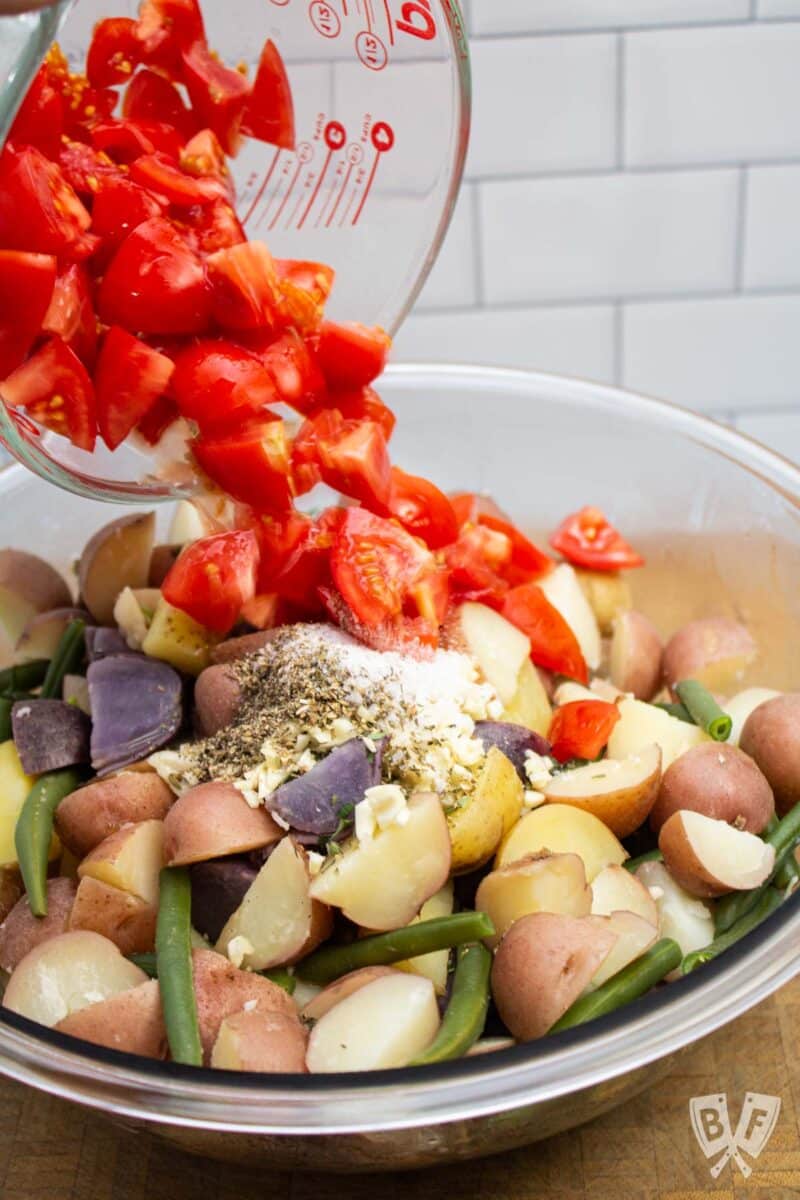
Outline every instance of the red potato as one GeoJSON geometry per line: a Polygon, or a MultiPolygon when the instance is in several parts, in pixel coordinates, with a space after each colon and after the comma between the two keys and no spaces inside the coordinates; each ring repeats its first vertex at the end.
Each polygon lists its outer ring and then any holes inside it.
{"type": "Polygon", "coordinates": [[[201,737],[209,737],[234,723],[241,705],[242,695],[241,686],[235,673],[228,664],[215,664],[202,671],[195,684],[194,696],[197,730],[201,737]]]}
{"type": "Polygon", "coordinates": [[[775,849],[754,835],[693,811],[680,811],[672,814],[660,829],[659,846],[668,870],[677,883],[694,897],[711,898],[733,891],[745,891],[759,887],[769,876],[775,861],[775,849]]]}
{"type": "Polygon", "coordinates": [[[24,890],[19,869],[15,866],[0,867],[0,922],[6,919],[22,895],[24,890]]]}
{"type": "Polygon", "coordinates": [[[569,916],[549,913],[533,913],[516,921],[501,942],[496,952],[491,975],[492,993],[501,1018],[516,1040],[529,1041],[544,1036],[589,984],[616,943],[617,934],[598,918],[569,916]]]}
{"type": "Polygon", "coordinates": [[[486,939],[487,946],[494,950],[512,925],[523,916],[536,912],[559,913],[577,917],[589,915],[592,904],[592,890],[587,884],[583,862],[577,854],[551,854],[530,855],[515,863],[492,872],[485,876],[478,887],[475,898],[475,908],[488,914],[495,928],[495,936],[486,939]]]}
{"type": "Polygon", "coordinates": [[[212,1050],[210,1063],[212,1067],[220,1069],[277,1073],[305,1073],[307,1069],[305,1060],[308,1037],[308,1032],[301,1022],[282,1013],[253,1010],[234,1014],[223,1021],[212,1050]]]}
{"type": "Polygon", "coordinates": [[[676,633],[668,642],[664,650],[663,667],[666,682],[672,688],[682,680],[695,679],[712,692],[728,693],[756,658],[758,648],[748,630],[742,625],[727,618],[706,618],[689,623],[676,633]]]}
{"type": "Polygon", "coordinates": [[[160,588],[173,566],[182,548],[180,545],[163,544],[154,546],[150,560],[147,583],[150,588],[160,588]]]}
{"type": "Polygon", "coordinates": [[[325,987],[302,1008],[301,1017],[307,1021],[317,1021],[337,1004],[361,988],[381,977],[398,972],[387,966],[370,966],[350,972],[325,987]]]}
{"type": "Polygon", "coordinates": [[[91,851],[78,867],[78,878],[90,877],[138,897],[153,907],[157,907],[159,899],[159,875],[164,864],[164,827],[162,821],[152,820],[124,826],[111,835],[91,851]]]}
{"type": "Polygon", "coordinates": [[[253,1011],[278,1013],[299,1023],[294,1001],[282,988],[259,975],[237,969],[223,956],[209,950],[194,950],[192,954],[194,986],[204,1062],[208,1063],[222,1023],[227,1018],[241,1011],[255,1001],[253,1011]]]}
{"type": "Polygon", "coordinates": [[[167,866],[185,865],[274,845],[284,836],[284,832],[263,808],[252,809],[237,789],[230,783],[212,782],[192,788],[176,801],[164,820],[165,852],[167,866]]]}
{"type": "Polygon", "coordinates": [[[114,943],[125,956],[154,950],[157,908],[139,897],[91,877],[86,876],[80,880],[69,920],[69,928],[73,930],[89,930],[104,936],[114,943]]]}
{"type": "Polygon", "coordinates": [[[126,586],[134,589],[147,587],[155,529],[155,517],[153,513],[137,513],[114,520],[96,532],[85,546],[79,562],[78,575],[81,598],[95,621],[101,625],[112,625],[115,601],[126,586]]]}
{"type": "Polygon", "coordinates": [[[54,937],[67,931],[76,893],[76,884],[70,879],[58,877],[47,881],[47,895],[48,912],[45,918],[37,918],[32,914],[26,896],[20,897],[0,927],[0,967],[10,973],[26,955],[37,946],[54,937]]]}
{"type": "Polygon", "coordinates": [[[220,664],[234,662],[251,654],[256,653],[274,639],[278,630],[265,630],[225,640],[213,648],[211,652],[211,661],[215,664],[220,664]]]}
{"type": "Polygon", "coordinates": [[[56,830],[61,840],[76,856],[83,857],[124,825],[149,820],[164,820],[175,798],[167,786],[154,772],[129,769],[117,775],[94,781],[67,796],[58,807],[55,819],[56,830]]]}
{"type": "Polygon", "coordinates": [[[783,816],[800,801],[800,693],[789,693],[768,700],[759,706],[748,716],[741,733],[740,748],[753,759],[772,787],[778,814],[783,816]]]}
{"type": "Polygon", "coordinates": [[[149,980],[130,989],[74,1012],[55,1025],[57,1031],[93,1044],[162,1061],[167,1055],[167,1038],[162,1009],[158,981],[149,980]]]}
{"type": "Polygon", "coordinates": [[[641,613],[631,610],[622,613],[615,619],[610,650],[610,678],[613,685],[625,693],[632,693],[637,700],[650,701],[661,685],[663,647],[660,637],[651,622],[641,613]]]}
{"type": "Polygon", "coordinates": [[[66,583],[58,572],[47,562],[35,555],[16,549],[2,549],[0,553],[0,647],[3,657],[10,657],[27,624],[38,614],[70,606],[73,600],[66,583]]]}
{"type": "Polygon", "coordinates": [[[85,611],[74,607],[68,607],[37,614],[26,625],[17,643],[15,650],[15,662],[27,662],[52,658],[67,627],[74,619],[86,619],[87,615],[85,611]]]}
{"type": "Polygon", "coordinates": [[[681,810],[691,810],[757,834],[763,831],[774,812],[774,796],[766,778],[749,756],[734,746],[714,743],[705,743],[690,749],[672,764],[663,775],[655,803],[650,814],[650,826],[657,833],[672,814],[681,810]]]}

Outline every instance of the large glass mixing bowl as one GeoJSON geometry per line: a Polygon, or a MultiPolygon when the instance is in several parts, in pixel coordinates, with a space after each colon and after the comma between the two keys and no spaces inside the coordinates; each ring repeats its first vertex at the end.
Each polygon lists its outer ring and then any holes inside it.
{"type": "MultiPolygon", "coordinates": [[[[437,1067],[362,1075],[260,1076],[193,1070],[96,1050],[0,1012],[0,1071],[138,1126],[147,1125],[186,1150],[277,1167],[348,1171],[411,1167],[496,1152],[560,1132],[623,1102],[659,1078],[679,1052],[765,998],[800,970],[800,896],[794,896],[765,924],[715,962],[596,1023],[525,1046],[437,1067]]],[[[405,366],[389,371],[381,389],[399,417],[393,455],[407,469],[430,476],[446,489],[488,490],[525,528],[540,535],[585,502],[600,505],[648,557],[647,567],[632,576],[638,604],[665,634],[700,615],[732,615],[748,624],[761,649],[748,681],[789,689],[800,682],[800,471],[789,462],[728,429],[669,405],[578,381],[490,368],[405,366]]],[[[63,495],[55,505],[53,491],[16,466],[0,477],[0,542],[46,554],[66,567],[93,528],[115,515],[107,507],[63,495]]]]}
{"type": "MultiPolygon", "coordinates": [[[[336,280],[328,311],[334,319],[357,320],[395,332],[420,291],[446,233],[460,183],[469,135],[470,79],[467,45],[458,0],[207,0],[202,5],[210,44],[228,64],[246,64],[252,79],[266,38],[274,40],[286,63],[295,106],[296,150],[280,150],[249,139],[231,164],[237,195],[237,212],[251,240],[265,240],[277,257],[326,262],[336,269],[336,280]]],[[[0,437],[19,460],[47,480],[80,494],[125,502],[171,498],[181,489],[153,473],[150,457],[127,446],[113,453],[100,446],[92,456],[19,416],[15,420],[0,403],[0,437]]],[[[94,24],[103,16],[135,16],[138,0],[61,0],[38,12],[0,19],[0,145],[44,53],[57,37],[74,68],[82,69],[94,24]]]]}

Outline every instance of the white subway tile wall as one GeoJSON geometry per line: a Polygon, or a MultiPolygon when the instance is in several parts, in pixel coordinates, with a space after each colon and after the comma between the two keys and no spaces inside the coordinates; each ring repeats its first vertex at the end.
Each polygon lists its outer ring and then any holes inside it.
{"type": "Polygon", "coordinates": [[[743,430],[800,457],[800,0],[467,0],[466,13],[473,56],[474,122],[464,190],[439,262],[397,340],[397,357],[507,364],[572,374],[641,390],[735,421],[743,430]]]}

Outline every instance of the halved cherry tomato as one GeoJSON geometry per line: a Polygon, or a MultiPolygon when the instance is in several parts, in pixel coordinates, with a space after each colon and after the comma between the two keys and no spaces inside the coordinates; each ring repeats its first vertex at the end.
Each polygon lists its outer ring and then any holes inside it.
{"type": "Polygon", "coordinates": [[[122,176],[102,181],[94,201],[92,212],[92,230],[102,238],[101,256],[104,264],[112,257],[115,250],[134,229],[152,217],[163,216],[165,206],[158,198],[129,179],[122,176]]]}
{"type": "Polygon", "coordinates": [[[532,582],[515,587],[505,594],[501,611],[503,616],[523,632],[531,641],[531,658],[535,664],[585,684],[588,680],[588,670],[577,640],[572,630],[558,610],[549,602],[541,588],[532,582]]]}
{"type": "Polygon", "coordinates": [[[137,427],[137,432],[152,446],[157,445],[166,431],[180,416],[178,409],[171,397],[167,396],[161,396],[140,421],[137,427]]]}
{"type": "Polygon", "coordinates": [[[280,311],[284,323],[289,322],[304,334],[310,334],[319,328],[324,314],[324,308],[334,282],[334,270],[320,263],[289,260],[275,260],[275,267],[279,281],[280,311]]]}
{"type": "Polygon", "coordinates": [[[303,424],[295,440],[292,459],[296,478],[304,491],[303,483],[316,482],[314,467],[324,483],[373,509],[386,511],[391,485],[391,466],[381,426],[371,421],[344,421],[335,410],[326,409],[303,424]],[[312,467],[312,473],[303,473],[302,467],[312,467]]]}
{"type": "Polygon", "coordinates": [[[502,533],[510,539],[513,548],[512,563],[513,570],[506,575],[510,583],[517,584],[541,577],[553,569],[553,564],[551,559],[522,534],[490,497],[472,493],[459,493],[450,497],[460,525],[471,524],[484,526],[502,533]]]}
{"type": "Polygon", "coordinates": [[[60,273],[56,279],[49,306],[42,323],[43,331],[57,336],[69,346],[89,370],[94,366],[97,344],[97,323],[93,305],[91,283],[85,264],[72,264],[60,273]]]}
{"type": "MultiPolygon", "coordinates": [[[[56,158],[66,180],[75,190],[81,199],[93,201],[102,186],[109,182],[125,179],[123,168],[104,153],[85,143],[64,137],[56,158]]],[[[94,223],[94,209],[92,209],[92,217],[94,223]]]]}
{"type": "Polygon", "coordinates": [[[192,449],[198,463],[214,481],[231,496],[261,512],[286,512],[291,506],[293,492],[290,477],[289,449],[283,421],[276,417],[249,422],[236,431],[222,435],[204,435],[192,442],[192,449]]]}
{"type": "Polygon", "coordinates": [[[267,143],[292,151],[295,145],[295,127],[293,103],[291,89],[281,55],[273,42],[268,39],[262,51],[255,81],[244,111],[242,122],[242,132],[246,135],[267,143]]]}
{"type": "Polygon", "coordinates": [[[231,204],[226,200],[217,200],[203,207],[199,207],[182,212],[180,226],[184,235],[197,252],[203,255],[210,255],[220,250],[246,242],[247,236],[231,204]]]}
{"type": "Polygon", "coordinates": [[[262,348],[254,351],[270,373],[282,401],[303,414],[309,414],[315,411],[325,393],[325,380],[307,346],[296,331],[290,330],[262,348]]]}
{"type": "Polygon", "coordinates": [[[331,390],[353,390],[371,384],[383,371],[391,344],[391,338],[381,328],[365,326],[356,322],[339,324],[325,320],[320,327],[316,349],[320,366],[331,390]]]}
{"type": "Polygon", "coordinates": [[[200,179],[187,174],[166,155],[162,153],[140,155],[131,165],[130,170],[131,179],[180,208],[207,204],[224,197],[225,193],[218,181],[211,179],[200,179]]]}
{"type": "Polygon", "coordinates": [[[509,567],[514,550],[507,536],[481,526],[468,526],[459,533],[456,541],[444,549],[445,560],[450,571],[451,587],[464,599],[473,599],[497,607],[502,596],[508,591],[509,585],[503,574],[509,567]]]}
{"type": "Polygon", "coordinates": [[[39,333],[51,300],[56,278],[57,261],[53,256],[10,250],[0,250],[0,380],[4,379],[23,362],[39,333]]]}
{"type": "Polygon", "coordinates": [[[95,25],[87,56],[86,73],[91,85],[102,88],[129,82],[140,59],[141,43],[137,35],[137,22],[132,19],[123,17],[113,17],[102,20],[95,25]]]}
{"type": "Polygon", "coordinates": [[[140,225],[123,241],[109,265],[98,294],[98,312],[103,321],[142,333],[178,334],[203,333],[211,320],[211,296],[202,262],[172,224],[164,218],[154,217],[140,225]]]}
{"type": "Polygon", "coordinates": [[[214,57],[203,42],[197,41],[182,53],[183,77],[194,111],[200,124],[213,130],[226,153],[235,155],[241,142],[241,127],[244,110],[252,89],[244,75],[227,67],[214,57]]]}
{"type": "Polygon", "coordinates": [[[96,248],[99,241],[88,233],[91,217],[57,165],[51,162],[36,148],[29,146],[16,150],[6,147],[0,158],[0,247],[55,255],[70,260],[85,258],[96,248]]]}
{"type": "Polygon", "coordinates": [[[116,449],[166,391],[175,367],[171,360],[119,327],[115,326],[110,329],[103,342],[94,375],[99,431],[110,450],[116,449]]]}
{"type": "Polygon", "coordinates": [[[259,551],[255,535],[250,531],[231,531],[200,539],[185,549],[169,572],[162,585],[162,594],[168,603],[186,613],[206,628],[218,634],[226,634],[237,621],[243,606],[255,596],[259,551]]]}
{"type": "Polygon", "coordinates": [[[24,408],[31,417],[47,428],[67,438],[76,446],[90,452],[94,449],[97,428],[93,385],[85,367],[71,349],[58,338],[52,338],[5,380],[2,385],[3,400],[12,407],[24,408]]]}
{"type": "Polygon", "coordinates": [[[388,505],[389,510],[409,532],[422,540],[432,549],[440,549],[455,541],[458,535],[458,524],[450,501],[434,484],[423,478],[407,474],[394,465],[391,470],[391,487],[388,505]]]}
{"type": "Polygon", "coordinates": [[[644,565],[644,560],[608,521],[602,511],[594,507],[587,506],[566,518],[550,539],[550,545],[572,564],[592,569],[612,571],[637,567],[644,565]]]}
{"type": "Polygon", "coordinates": [[[208,258],[207,267],[212,293],[214,317],[225,329],[244,330],[270,329],[274,325],[279,297],[274,262],[267,246],[259,242],[246,242],[219,251],[208,258]]]}
{"type": "Polygon", "coordinates": [[[434,558],[424,544],[406,532],[397,522],[373,515],[361,507],[346,508],[331,554],[331,566],[334,582],[349,607],[358,619],[371,626],[402,615],[408,601],[423,582],[437,571],[434,558]]]}
{"type": "Polygon", "coordinates": [[[180,352],[175,359],[175,372],[170,389],[182,415],[197,422],[203,433],[229,430],[242,421],[260,416],[270,405],[280,400],[269,372],[259,359],[235,344],[215,339],[200,342],[180,352]]]}
{"type": "Polygon", "coordinates": [[[122,117],[139,122],[156,121],[173,126],[187,143],[197,130],[197,121],[185,104],[177,88],[161,74],[146,67],[136,73],[125,92],[122,104],[122,117]]]}
{"type": "Polygon", "coordinates": [[[621,716],[615,703],[589,699],[570,702],[559,707],[554,714],[548,735],[552,756],[562,763],[575,759],[593,761],[597,759],[608,742],[614,727],[621,716]]]}
{"type": "Polygon", "coordinates": [[[18,111],[8,137],[10,143],[17,146],[32,145],[52,159],[58,158],[64,126],[64,102],[61,93],[52,83],[48,66],[45,62],[39,69],[18,111]]]}
{"type": "MultiPolygon", "coordinates": [[[[387,444],[397,423],[394,414],[382,401],[377,393],[369,386],[356,391],[348,392],[337,392],[325,402],[326,407],[336,408],[345,420],[367,419],[381,425],[387,444]]],[[[320,374],[324,384],[324,379],[320,374]]]]}

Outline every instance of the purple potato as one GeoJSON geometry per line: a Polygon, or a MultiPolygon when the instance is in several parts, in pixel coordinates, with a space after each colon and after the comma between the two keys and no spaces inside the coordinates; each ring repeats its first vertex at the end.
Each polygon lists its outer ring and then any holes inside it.
{"type": "Polygon", "coordinates": [[[181,677],[166,663],[140,655],[113,655],[93,662],[88,671],[89,696],[93,717],[91,744],[92,765],[99,775],[105,775],[144,758],[170,741],[181,726],[183,714],[181,677]]]}
{"type": "Polygon", "coordinates": [[[475,725],[475,735],[483,744],[485,751],[495,746],[506,756],[515,768],[523,783],[527,783],[527,777],[525,773],[525,760],[527,751],[531,751],[539,755],[549,755],[551,751],[550,743],[542,736],[524,726],[508,722],[478,721],[475,725]]]}
{"type": "Polygon", "coordinates": [[[258,874],[259,868],[249,862],[238,859],[229,859],[197,863],[190,868],[191,893],[191,918],[193,927],[213,942],[217,941],[227,920],[240,905],[246,893],[258,874]]]}
{"type": "Polygon", "coordinates": [[[380,783],[382,759],[386,738],[374,741],[375,750],[369,750],[360,736],[337,747],[306,773],[280,786],[267,800],[268,809],[294,829],[322,836],[332,835],[344,821],[344,829],[353,823],[352,813],[355,806],[362,801],[366,790],[380,783]],[[344,808],[346,815],[339,817],[344,808]]]}
{"type": "Polygon", "coordinates": [[[56,699],[33,699],[16,702],[12,710],[12,723],[13,739],[25,774],[35,775],[89,762],[90,722],[85,713],[75,706],[56,699]]]}
{"type": "Polygon", "coordinates": [[[95,662],[110,656],[131,656],[139,654],[130,648],[121,632],[115,628],[96,626],[98,627],[88,627],[85,632],[87,655],[90,663],[95,662]]]}

